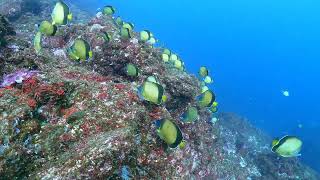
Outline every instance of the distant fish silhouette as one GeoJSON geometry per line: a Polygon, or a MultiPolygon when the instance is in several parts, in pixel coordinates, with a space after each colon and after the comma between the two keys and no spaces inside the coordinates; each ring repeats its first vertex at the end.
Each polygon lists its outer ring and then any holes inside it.
{"type": "Polygon", "coordinates": [[[282,91],[283,96],[287,97],[291,96],[290,95],[289,91],[285,90],[286,91],[282,91]]]}

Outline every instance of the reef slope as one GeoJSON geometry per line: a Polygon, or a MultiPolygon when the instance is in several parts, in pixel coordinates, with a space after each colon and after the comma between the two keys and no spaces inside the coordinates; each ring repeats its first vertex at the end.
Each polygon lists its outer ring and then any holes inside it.
{"type": "MultiPolygon", "coordinates": [[[[59,28],[57,35],[43,38],[43,49],[39,55],[34,51],[32,42],[36,29],[33,25],[48,18],[49,8],[42,8],[53,3],[49,1],[37,1],[39,8],[28,10],[28,13],[18,11],[23,1],[13,1],[0,8],[0,12],[13,22],[10,26],[6,20],[0,26],[4,33],[0,34],[5,41],[0,50],[0,78],[7,84],[0,89],[0,179],[166,179],[301,179],[312,180],[320,179],[318,174],[294,158],[287,159],[278,157],[269,150],[270,138],[249,124],[247,120],[230,113],[220,113],[218,122],[212,122],[212,114],[205,108],[200,109],[200,119],[192,124],[183,124],[179,118],[188,106],[197,104],[196,97],[200,91],[200,82],[195,76],[163,62],[161,58],[161,48],[154,48],[139,42],[136,35],[129,40],[122,40],[119,35],[119,29],[111,17],[102,15],[94,17],[86,23],[76,23],[59,28]],[[169,118],[174,120],[181,129],[187,144],[184,149],[171,149],[157,136],[154,121],[161,118],[169,118]],[[150,75],[156,76],[165,88],[168,100],[164,105],[156,106],[141,100],[137,94],[137,88],[150,75]],[[70,60],[67,55],[66,49],[76,37],[82,37],[90,43],[94,54],[91,61],[81,63],[70,60]],[[123,70],[128,62],[137,65],[142,73],[136,78],[126,76],[123,70]],[[101,31],[108,31],[112,36],[112,41],[106,44],[98,35],[101,31]],[[13,8],[17,11],[7,11],[13,8]],[[17,78],[22,81],[15,82],[17,78]]],[[[80,10],[74,10],[84,15],[80,10]]]]}

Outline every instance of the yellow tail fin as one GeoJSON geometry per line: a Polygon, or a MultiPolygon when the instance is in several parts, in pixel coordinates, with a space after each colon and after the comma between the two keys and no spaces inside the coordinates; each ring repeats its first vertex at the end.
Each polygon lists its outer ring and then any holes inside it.
{"type": "Polygon", "coordinates": [[[167,97],[168,96],[164,95],[162,97],[162,101],[164,104],[167,100],[167,97]]]}
{"type": "Polygon", "coordinates": [[[72,13],[70,13],[71,14],[68,14],[67,18],[70,22],[71,21],[73,17],[72,13]]]}
{"type": "Polygon", "coordinates": [[[184,140],[182,140],[179,145],[178,145],[180,149],[184,149],[186,146],[186,141],[184,140]]]}
{"type": "Polygon", "coordinates": [[[90,50],[88,54],[90,59],[91,58],[93,57],[93,52],[91,51],[90,50]]]}

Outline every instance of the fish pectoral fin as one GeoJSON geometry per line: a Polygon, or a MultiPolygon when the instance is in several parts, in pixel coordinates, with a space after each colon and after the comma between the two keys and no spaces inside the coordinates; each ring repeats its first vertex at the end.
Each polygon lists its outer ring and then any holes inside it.
{"type": "Polygon", "coordinates": [[[75,54],[73,52],[69,51],[69,56],[72,60],[76,60],[79,61],[80,59],[80,57],[79,57],[75,54]]]}

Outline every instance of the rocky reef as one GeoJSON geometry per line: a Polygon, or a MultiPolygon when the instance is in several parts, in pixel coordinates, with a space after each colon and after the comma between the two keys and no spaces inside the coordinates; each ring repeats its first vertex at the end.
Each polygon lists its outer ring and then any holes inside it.
{"type": "MultiPolygon", "coordinates": [[[[32,41],[36,31],[34,24],[46,19],[50,13],[47,7],[52,7],[53,2],[28,0],[24,1],[10,0],[5,7],[1,4],[0,12],[13,22],[11,26],[6,21],[0,22],[0,31],[7,43],[0,48],[0,75],[1,79],[0,94],[0,179],[175,179],[301,179],[312,180],[320,179],[318,174],[303,164],[296,158],[280,158],[270,151],[270,138],[255,128],[246,120],[231,113],[213,114],[205,108],[199,108],[199,120],[190,124],[182,123],[179,118],[189,105],[198,106],[196,98],[200,93],[200,81],[193,75],[175,68],[172,64],[164,63],[161,58],[162,48],[155,48],[139,41],[136,34],[129,40],[124,40],[120,37],[119,28],[112,17],[99,14],[85,23],[75,23],[59,28],[55,36],[44,37],[42,41],[43,49],[38,55],[33,48],[32,41]],[[180,127],[186,142],[186,148],[170,149],[157,135],[154,121],[163,118],[171,118],[180,127]],[[149,75],[156,76],[164,88],[168,99],[166,103],[160,106],[145,102],[138,97],[137,89],[149,75]],[[74,39],[79,37],[83,38],[90,43],[93,53],[92,61],[78,62],[69,59],[66,49],[74,39]],[[136,64],[140,71],[139,77],[128,77],[123,70],[128,63],[136,64]],[[111,42],[106,42],[97,35],[105,31],[112,35],[111,42]],[[27,3],[37,3],[27,8],[23,8],[27,3]],[[9,27],[15,27],[15,33],[6,33],[14,31],[9,27]]],[[[81,10],[74,10],[75,17],[77,14],[86,15],[81,10]]],[[[87,17],[80,20],[91,18],[87,17]]]]}
{"type": "MultiPolygon", "coordinates": [[[[50,18],[51,13],[53,5],[54,7],[55,1],[49,0],[1,0],[0,3],[0,14],[1,14],[7,17],[10,21],[14,22],[18,25],[34,25],[34,23],[40,23],[36,21],[50,18]],[[25,24],[20,24],[23,23],[25,24]]],[[[85,22],[90,19],[89,13],[81,10],[76,6],[72,4],[70,4],[70,8],[72,9],[73,13],[77,13],[77,15],[74,20],[74,22],[85,22]]]]}
{"type": "Polygon", "coordinates": [[[6,42],[5,40],[5,36],[12,35],[16,34],[15,33],[12,27],[10,26],[8,21],[5,16],[4,16],[0,14],[0,46],[4,46],[6,42]]]}

